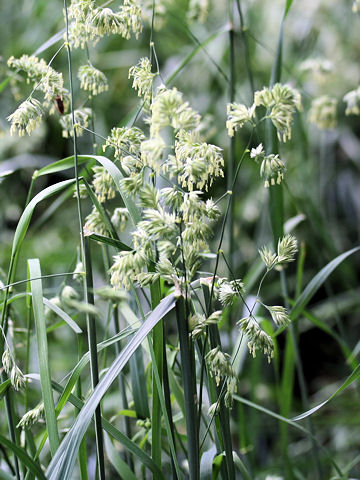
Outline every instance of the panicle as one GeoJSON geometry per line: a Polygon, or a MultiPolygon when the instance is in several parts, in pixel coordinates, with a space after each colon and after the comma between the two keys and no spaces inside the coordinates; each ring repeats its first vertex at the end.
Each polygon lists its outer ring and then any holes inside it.
{"type": "Polygon", "coordinates": [[[281,264],[283,263],[287,263],[291,262],[295,260],[295,256],[298,251],[298,247],[296,238],[292,234],[288,234],[278,240],[277,253],[278,257],[277,262],[281,264]]]}
{"type": "Polygon", "coordinates": [[[83,65],[79,67],[78,74],[78,79],[81,81],[80,86],[83,90],[88,91],[94,96],[108,90],[108,82],[105,74],[91,65],[83,65]]]}
{"type": "MultiPolygon", "coordinates": [[[[78,109],[74,110],[74,118],[75,122],[74,126],[77,136],[81,136],[84,132],[84,128],[87,128],[92,117],[92,110],[89,108],[78,109]]],[[[72,113],[64,115],[60,118],[60,124],[63,128],[62,135],[65,139],[73,136],[72,113]]]]}
{"type": "Polygon", "coordinates": [[[27,430],[29,429],[36,423],[41,419],[45,418],[44,402],[39,403],[34,409],[30,410],[23,415],[17,426],[17,428],[22,428],[23,430],[27,430]]]}
{"type": "Polygon", "coordinates": [[[141,58],[137,65],[133,66],[129,69],[129,78],[133,77],[132,87],[138,91],[138,96],[143,97],[146,107],[149,108],[152,95],[152,87],[154,78],[158,73],[151,73],[151,64],[149,58],[143,57],[145,58],[141,58]]]}
{"type": "Polygon", "coordinates": [[[326,95],[324,95],[312,101],[311,107],[309,111],[309,121],[314,124],[320,129],[332,129],[336,127],[336,122],[337,100],[326,95]]]}
{"type": "Polygon", "coordinates": [[[215,178],[224,175],[223,171],[224,161],[220,148],[214,145],[208,144],[204,142],[200,142],[196,135],[192,132],[188,132],[181,130],[177,135],[177,139],[175,143],[175,155],[176,163],[179,167],[178,176],[178,180],[182,186],[191,191],[195,188],[208,190],[208,184],[210,186],[215,178]]]}
{"type": "Polygon", "coordinates": [[[200,115],[191,108],[188,103],[183,101],[182,95],[176,88],[168,89],[163,86],[158,88],[157,92],[152,102],[151,107],[150,132],[152,137],[158,135],[164,127],[170,126],[177,131],[182,130],[193,130],[200,124],[200,115]]]}
{"type": "Polygon", "coordinates": [[[230,282],[225,279],[221,279],[223,280],[219,280],[218,298],[224,307],[233,305],[235,301],[244,291],[244,286],[243,282],[239,279],[231,281],[230,282]]]}
{"type": "Polygon", "coordinates": [[[92,210],[85,220],[84,231],[84,235],[88,236],[92,234],[93,233],[101,235],[107,235],[107,228],[104,222],[95,206],[94,207],[93,205],[92,210]]]}
{"type": "Polygon", "coordinates": [[[256,106],[254,105],[248,109],[245,105],[236,103],[232,103],[227,105],[227,116],[226,127],[228,131],[228,135],[231,137],[234,136],[235,131],[241,128],[246,123],[252,124],[252,118],[254,117],[255,111],[256,106]]]}
{"type": "Polygon", "coordinates": [[[10,133],[12,135],[17,132],[19,136],[23,136],[26,132],[29,136],[37,127],[41,122],[44,111],[39,101],[35,99],[31,98],[18,105],[20,106],[14,112],[6,118],[11,124],[10,133]]]}
{"type": "Polygon", "coordinates": [[[358,88],[349,92],[343,97],[343,101],[347,104],[346,107],[345,114],[348,115],[360,115],[360,85],[358,88]]]}
{"type": "Polygon", "coordinates": [[[189,22],[198,21],[199,23],[203,23],[206,21],[209,11],[209,0],[190,0],[187,14],[187,18],[189,22]]]}
{"type": "Polygon", "coordinates": [[[129,219],[129,213],[127,208],[123,207],[118,207],[117,209],[116,207],[111,218],[111,221],[114,226],[121,232],[125,230],[127,222],[129,219]]]}
{"type": "Polygon", "coordinates": [[[260,175],[264,180],[264,186],[267,188],[274,185],[281,183],[284,177],[284,173],[286,169],[284,163],[280,160],[279,155],[270,154],[270,155],[264,157],[260,169],[260,175]]]}
{"type": "Polygon", "coordinates": [[[256,351],[261,350],[268,358],[269,364],[274,355],[274,345],[272,340],[270,336],[264,332],[258,323],[253,316],[249,316],[242,319],[237,323],[240,329],[248,338],[248,347],[250,352],[255,359],[256,355],[256,351]]]}
{"type": "Polygon", "coordinates": [[[279,327],[289,324],[290,320],[290,319],[286,310],[283,306],[268,306],[264,305],[270,313],[273,320],[275,324],[279,327]]]}
{"type": "Polygon", "coordinates": [[[104,167],[100,166],[93,167],[94,176],[92,182],[96,195],[100,203],[104,203],[107,200],[114,198],[116,194],[115,185],[112,177],[108,171],[104,167]]]}

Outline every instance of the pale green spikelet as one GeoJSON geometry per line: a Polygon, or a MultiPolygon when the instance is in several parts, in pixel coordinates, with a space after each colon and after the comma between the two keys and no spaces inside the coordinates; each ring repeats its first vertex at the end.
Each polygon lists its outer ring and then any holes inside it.
{"type": "Polygon", "coordinates": [[[130,217],[128,209],[124,207],[119,207],[114,210],[111,220],[112,224],[120,231],[118,232],[123,232],[125,229],[128,221],[130,217]]]}
{"type": "Polygon", "coordinates": [[[162,158],[166,145],[164,141],[160,136],[157,136],[144,141],[143,141],[141,145],[141,160],[142,164],[147,166],[154,170],[154,171],[159,172],[162,158]]]}
{"type": "Polygon", "coordinates": [[[292,235],[288,234],[278,240],[277,253],[278,257],[276,262],[280,264],[287,263],[291,262],[295,260],[295,256],[298,250],[297,239],[292,235]]]}
{"type": "Polygon", "coordinates": [[[302,109],[301,102],[301,96],[299,91],[289,85],[277,83],[271,88],[264,88],[263,90],[255,92],[254,97],[254,105],[259,106],[264,106],[268,111],[268,116],[271,120],[277,130],[277,133],[279,140],[285,142],[291,138],[293,117],[295,112],[302,109]]]}
{"type": "Polygon", "coordinates": [[[252,148],[250,152],[250,157],[254,159],[257,163],[265,157],[265,152],[262,143],[260,143],[256,148],[252,148]]]}
{"type": "Polygon", "coordinates": [[[231,281],[223,280],[218,282],[219,287],[218,288],[218,297],[220,301],[224,307],[233,305],[235,301],[244,291],[244,286],[243,282],[239,279],[231,281]]]}
{"type": "Polygon", "coordinates": [[[241,128],[246,123],[252,124],[252,120],[254,116],[256,106],[252,104],[252,107],[248,108],[245,105],[236,103],[232,103],[227,105],[227,116],[226,127],[228,131],[228,135],[231,137],[234,136],[235,131],[241,128]]]}
{"type": "Polygon", "coordinates": [[[79,67],[78,74],[78,78],[80,81],[80,88],[86,91],[90,92],[90,94],[94,96],[108,90],[108,82],[105,74],[91,65],[84,65],[79,67]]]}
{"type": "Polygon", "coordinates": [[[312,101],[311,107],[309,111],[309,122],[313,123],[320,129],[332,129],[336,127],[337,105],[337,100],[328,96],[329,95],[324,95],[312,101]]]}
{"type": "Polygon", "coordinates": [[[121,288],[130,289],[132,282],[136,282],[137,275],[145,271],[148,263],[148,257],[144,249],[139,248],[133,252],[122,252],[114,257],[114,263],[110,269],[112,286],[116,288],[121,288]]]}
{"type": "Polygon", "coordinates": [[[200,23],[204,23],[206,21],[209,11],[209,0],[190,0],[187,15],[188,22],[197,21],[200,23]]]}
{"type": "Polygon", "coordinates": [[[201,142],[197,135],[191,132],[181,130],[177,135],[177,139],[175,143],[175,154],[176,162],[179,166],[178,175],[178,180],[181,185],[191,191],[195,188],[208,190],[208,186],[211,186],[215,178],[224,176],[223,170],[224,162],[221,149],[217,146],[201,142]]]}
{"type": "Polygon", "coordinates": [[[281,327],[289,324],[290,320],[289,316],[286,310],[283,306],[269,306],[265,305],[266,309],[269,311],[274,322],[278,327],[281,327]]]}
{"type": "MultiPolygon", "coordinates": [[[[46,304],[45,309],[45,315],[47,319],[47,320],[51,321],[52,320],[56,317],[56,313],[48,306],[46,304]]],[[[62,303],[59,296],[56,296],[49,299],[50,303],[60,308],[62,307],[62,303]]]]}
{"type": "Polygon", "coordinates": [[[284,173],[286,169],[285,165],[279,157],[279,155],[270,154],[270,155],[264,157],[261,164],[260,171],[260,175],[264,180],[264,184],[265,188],[269,188],[269,187],[277,184],[281,184],[284,177],[284,173]]]}
{"type": "Polygon", "coordinates": [[[208,415],[212,418],[214,416],[219,414],[220,410],[220,403],[218,402],[214,402],[216,403],[211,404],[208,410],[208,415]]]}
{"type": "Polygon", "coordinates": [[[124,3],[117,12],[108,7],[103,8],[101,7],[95,8],[87,18],[88,30],[91,38],[101,37],[105,35],[118,34],[126,39],[130,39],[132,32],[137,39],[142,30],[141,15],[141,9],[139,4],[134,0],[125,0],[124,3]]]}
{"type": "Polygon", "coordinates": [[[81,261],[77,263],[72,278],[76,281],[80,283],[82,283],[84,279],[85,273],[85,271],[83,263],[81,261]]]}
{"type": "Polygon", "coordinates": [[[205,359],[209,367],[210,375],[215,378],[216,385],[219,386],[221,380],[229,376],[233,376],[234,373],[231,364],[231,357],[227,354],[221,351],[219,345],[217,347],[209,351],[206,356],[205,359]]]}
{"type": "Polygon", "coordinates": [[[309,58],[301,63],[299,67],[301,71],[306,72],[311,72],[314,76],[316,78],[322,79],[323,76],[333,71],[334,66],[332,62],[328,60],[320,58],[309,58]]]}
{"type": "Polygon", "coordinates": [[[345,113],[347,115],[360,115],[360,86],[356,89],[351,91],[344,95],[343,100],[346,104],[346,108],[345,113]]]}
{"type": "Polygon", "coordinates": [[[122,161],[124,157],[130,156],[128,168],[129,172],[142,167],[142,163],[137,159],[140,155],[141,144],[146,138],[144,134],[139,128],[135,127],[130,128],[126,127],[114,127],[111,131],[110,135],[107,138],[103,150],[110,147],[115,149],[115,158],[122,161]]]}
{"type": "Polygon", "coordinates": [[[270,249],[266,246],[259,250],[259,252],[262,260],[265,264],[268,270],[270,270],[277,265],[278,261],[278,257],[276,253],[275,253],[270,249]]]}
{"type": "Polygon", "coordinates": [[[11,124],[10,131],[11,135],[17,132],[19,136],[23,136],[26,132],[29,135],[38,127],[41,122],[44,111],[42,107],[40,102],[36,99],[30,98],[19,105],[15,112],[8,116],[7,119],[11,124]]]}
{"type": "MultiPolygon", "coordinates": [[[[75,122],[74,126],[77,136],[81,136],[84,132],[84,128],[88,128],[92,115],[92,110],[89,108],[78,109],[74,110],[74,118],[75,122]]],[[[65,114],[60,119],[60,124],[63,128],[62,135],[65,139],[73,136],[72,114],[65,114]]]]}
{"type": "Polygon", "coordinates": [[[152,88],[154,79],[158,73],[152,73],[150,60],[146,57],[143,58],[141,58],[137,65],[133,66],[129,70],[129,78],[133,78],[132,86],[138,93],[138,97],[143,97],[146,107],[149,108],[152,95],[152,88]]]}
{"type": "Polygon", "coordinates": [[[35,424],[40,420],[45,418],[45,416],[44,403],[42,402],[39,404],[33,409],[25,413],[17,425],[17,428],[21,428],[24,430],[28,430],[35,424]]]}
{"type": "Polygon", "coordinates": [[[182,130],[193,130],[200,124],[200,115],[191,108],[188,103],[183,101],[182,95],[176,88],[168,89],[163,86],[158,88],[151,105],[151,112],[150,127],[151,137],[157,136],[164,127],[170,126],[177,131],[182,130]]]}
{"type": "Polygon", "coordinates": [[[160,199],[160,193],[158,189],[150,183],[146,183],[140,192],[139,197],[140,201],[140,205],[145,208],[150,208],[157,209],[159,205],[160,199]]]}
{"type": "Polygon", "coordinates": [[[213,325],[218,324],[221,318],[222,311],[214,311],[207,319],[204,314],[196,313],[190,316],[189,321],[189,329],[191,333],[192,338],[195,339],[203,335],[209,325],[213,325]]]}
{"type": "Polygon", "coordinates": [[[43,60],[35,56],[30,56],[25,54],[18,59],[14,58],[13,56],[8,59],[8,66],[14,69],[23,71],[27,76],[27,82],[30,83],[30,79],[33,82],[37,89],[43,92],[45,100],[50,101],[54,100],[56,96],[62,96],[68,93],[63,86],[63,74],[56,71],[43,60]]]}
{"type": "Polygon", "coordinates": [[[250,352],[255,359],[256,355],[256,351],[260,350],[267,356],[269,364],[274,355],[274,345],[272,340],[270,336],[263,331],[257,321],[251,316],[242,319],[237,323],[240,329],[248,338],[248,347],[250,352]]]}
{"type": "Polygon", "coordinates": [[[11,371],[15,363],[10,351],[8,348],[6,348],[3,353],[2,358],[2,365],[4,369],[8,376],[10,376],[11,371]]]}
{"type": "Polygon", "coordinates": [[[112,177],[108,171],[104,167],[100,166],[96,166],[92,168],[94,175],[93,179],[92,184],[94,188],[96,196],[100,203],[104,203],[106,200],[110,200],[116,196],[116,189],[114,181],[112,177]]]}
{"type": "Polygon", "coordinates": [[[84,235],[88,236],[92,233],[94,233],[102,235],[106,235],[107,233],[107,228],[99,212],[96,208],[97,207],[93,206],[92,210],[85,220],[84,231],[84,235]]]}

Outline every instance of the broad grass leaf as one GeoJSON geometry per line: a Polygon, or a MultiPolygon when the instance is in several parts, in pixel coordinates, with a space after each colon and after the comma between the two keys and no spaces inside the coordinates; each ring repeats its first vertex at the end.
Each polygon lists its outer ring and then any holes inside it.
{"type": "Polygon", "coordinates": [[[93,415],[102,398],[105,394],[124,367],[133,353],[154,327],[169,311],[173,309],[176,303],[176,297],[172,294],[167,297],[155,308],[130,341],[124,348],[121,353],[109,368],[89,398],[80,412],[73,425],[63,440],[61,444],[47,469],[46,474],[49,480],[62,480],[69,479],[74,466],[81,441],[91,421],[93,415]]]}

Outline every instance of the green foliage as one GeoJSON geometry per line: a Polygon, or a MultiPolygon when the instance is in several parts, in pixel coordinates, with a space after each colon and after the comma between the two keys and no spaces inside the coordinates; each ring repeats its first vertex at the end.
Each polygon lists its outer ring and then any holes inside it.
{"type": "Polygon", "coordinates": [[[51,1],[2,3],[0,13],[5,20],[0,36],[3,47],[0,62],[0,201],[2,205],[0,265],[1,444],[0,478],[98,479],[113,478],[243,479],[352,478],[358,476],[357,400],[354,385],[359,382],[359,278],[359,141],[360,91],[356,59],[359,2],[341,2],[276,0],[269,1],[137,0],[64,0],[63,6],[51,1]]]}

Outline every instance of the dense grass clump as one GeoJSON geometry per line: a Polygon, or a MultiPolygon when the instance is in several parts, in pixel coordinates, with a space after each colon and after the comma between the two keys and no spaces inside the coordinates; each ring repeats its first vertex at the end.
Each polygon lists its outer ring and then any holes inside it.
{"type": "Polygon", "coordinates": [[[0,174],[2,203],[0,269],[1,290],[0,479],[136,478],[245,479],[349,479],[359,477],[357,387],[359,376],[358,311],[359,217],[358,187],[360,91],[356,59],[359,5],[320,1],[209,1],[65,0],[63,5],[37,0],[30,11],[2,4],[0,12],[7,21],[0,35],[4,53],[0,65],[1,119],[0,174]]]}

